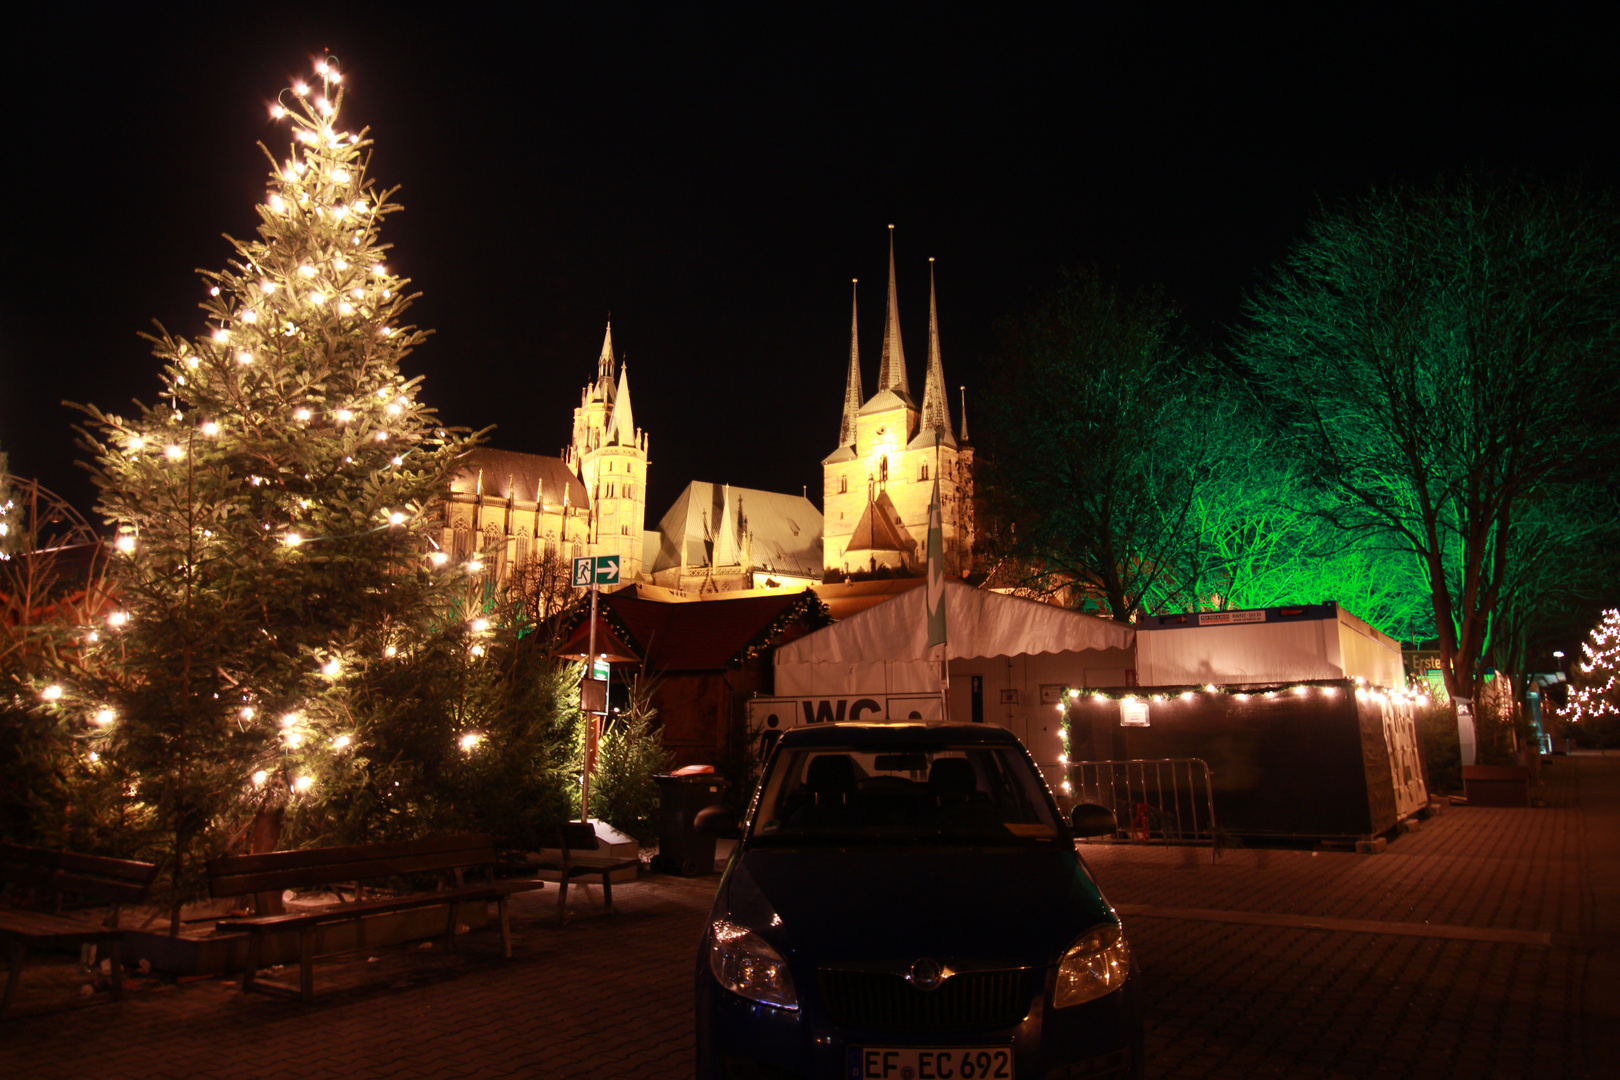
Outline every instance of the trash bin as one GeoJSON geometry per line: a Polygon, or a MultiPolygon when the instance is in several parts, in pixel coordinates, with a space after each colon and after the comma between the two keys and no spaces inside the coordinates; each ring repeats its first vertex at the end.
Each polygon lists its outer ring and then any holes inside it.
{"type": "Polygon", "coordinates": [[[652,861],[652,870],[690,877],[712,872],[716,851],[716,837],[700,835],[693,825],[699,811],[720,801],[725,781],[711,772],[690,774],[656,774],[654,778],[660,790],[659,837],[659,853],[652,861]]]}

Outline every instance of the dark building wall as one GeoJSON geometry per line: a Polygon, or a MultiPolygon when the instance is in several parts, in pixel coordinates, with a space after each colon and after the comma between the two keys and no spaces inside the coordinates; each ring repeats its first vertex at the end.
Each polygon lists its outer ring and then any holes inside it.
{"type": "Polygon", "coordinates": [[[1396,824],[1395,800],[1381,714],[1376,703],[1358,701],[1352,682],[1336,681],[1318,684],[1302,695],[1285,689],[1269,697],[1260,692],[1242,699],[1229,693],[1197,693],[1189,700],[1180,699],[1177,688],[1116,688],[1108,694],[1166,695],[1164,701],[1150,703],[1150,727],[1120,726],[1118,701],[1096,701],[1083,696],[1071,709],[1071,759],[1076,761],[1198,758],[1209,765],[1217,822],[1223,830],[1236,834],[1308,837],[1364,837],[1384,831],[1396,824]]]}

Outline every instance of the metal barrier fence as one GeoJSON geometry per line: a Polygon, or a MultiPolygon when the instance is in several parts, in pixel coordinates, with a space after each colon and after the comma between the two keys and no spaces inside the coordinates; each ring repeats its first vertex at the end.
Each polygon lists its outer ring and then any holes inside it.
{"type": "Polygon", "coordinates": [[[1216,859],[1220,853],[1209,766],[1199,758],[1072,762],[1068,765],[1073,800],[1105,806],[1114,812],[1119,827],[1114,840],[1134,843],[1209,844],[1216,859]]]}

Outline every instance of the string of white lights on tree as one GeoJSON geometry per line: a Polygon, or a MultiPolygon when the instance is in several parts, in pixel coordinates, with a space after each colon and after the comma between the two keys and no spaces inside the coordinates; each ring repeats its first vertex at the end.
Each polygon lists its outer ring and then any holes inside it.
{"type": "Polygon", "coordinates": [[[1609,609],[1604,612],[1600,620],[1582,644],[1583,660],[1579,663],[1566,704],[1557,712],[1561,718],[1571,723],[1590,722],[1620,715],[1620,609],[1609,609]]]}
{"type": "MultiPolygon", "coordinates": [[[[256,238],[236,241],[226,270],[203,272],[205,329],[194,339],[159,330],[147,336],[161,362],[161,402],[127,418],[85,405],[81,444],[93,454],[100,512],[117,527],[113,576],[120,606],[81,634],[82,655],[38,690],[45,707],[84,726],[87,764],[129,766],[130,789],[150,805],[228,800],[234,783],[239,804],[301,795],[365,750],[349,695],[356,677],[448,634],[471,662],[483,657],[490,623],[482,617],[451,624],[429,613],[454,609],[433,599],[485,569],[476,556],[457,565],[435,544],[428,509],[473,437],[445,429],[418,399],[421,379],[403,376],[399,363],[426,335],[401,319],[415,296],[387,264],[379,225],[400,207],[368,177],[369,131],[343,128],[344,78],[332,56],[315,61],[316,86],[299,79],[267,108],[291,129],[288,153],[274,156],[256,238]],[[166,752],[197,762],[160,784],[150,774],[166,752]]],[[[456,746],[471,753],[483,737],[471,729],[454,735],[456,746]]]]}

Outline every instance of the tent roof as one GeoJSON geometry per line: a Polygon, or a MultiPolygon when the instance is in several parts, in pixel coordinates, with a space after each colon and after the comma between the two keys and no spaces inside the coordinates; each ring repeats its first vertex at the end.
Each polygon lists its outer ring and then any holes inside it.
{"type": "MultiPolygon", "coordinates": [[[[1114,622],[1045,604],[944,581],[949,658],[989,657],[1131,647],[1135,630],[1114,622]]],[[[775,653],[777,666],[798,663],[862,663],[921,659],[927,656],[925,605],[928,589],[913,588],[893,598],[782,647],[775,653]]]]}
{"type": "Polygon", "coordinates": [[[813,593],[802,592],[695,603],[665,603],[635,598],[627,590],[601,597],[601,603],[609,620],[622,626],[649,669],[667,671],[717,670],[743,660],[750,646],[769,636],[774,626],[781,617],[817,625],[821,608],[813,593]]]}

